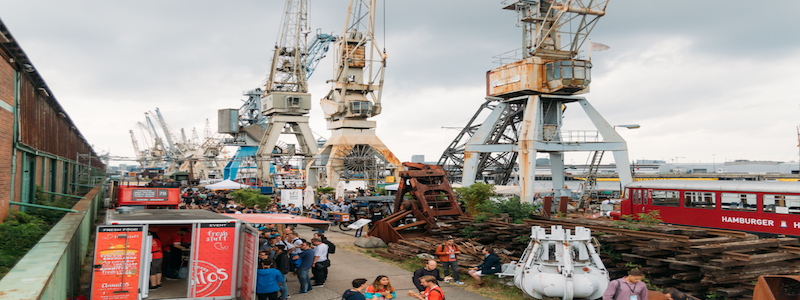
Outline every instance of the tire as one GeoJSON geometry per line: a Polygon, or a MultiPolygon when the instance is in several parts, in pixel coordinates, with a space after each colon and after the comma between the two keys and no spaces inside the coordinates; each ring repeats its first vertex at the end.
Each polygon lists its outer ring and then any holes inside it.
{"type": "Polygon", "coordinates": [[[339,222],[339,226],[338,226],[340,230],[345,231],[349,231],[353,229],[346,227],[351,224],[353,223],[351,222],[339,222]]]}

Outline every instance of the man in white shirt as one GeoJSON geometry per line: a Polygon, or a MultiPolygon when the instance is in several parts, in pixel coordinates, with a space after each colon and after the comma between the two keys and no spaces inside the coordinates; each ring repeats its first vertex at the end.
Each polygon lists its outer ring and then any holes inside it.
{"type": "Polygon", "coordinates": [[[330,262],[328,258],[328,252],[329,246],[317,238],[313,238],[311,241],[314,246],[314,262],[312,265],[312,272],[314,276],[315,280],[314,287],[321,286],[323,287],[328,275],[328,267],[330,266],[330,262]]]}
{"type": "MultiPolygon", "coordinates": [[[[289,256],[292,257],[298,256],[303,250],[299,248],[303,243],[296,232],[288,232],[286,240],[287,244],[291,245],[291,250],[286,250],[289,251],[289,256]]],[[[292,258],[292,262],[290,265],[290,270],[295,271],[295,265],[296,260],[292,258]]]]}

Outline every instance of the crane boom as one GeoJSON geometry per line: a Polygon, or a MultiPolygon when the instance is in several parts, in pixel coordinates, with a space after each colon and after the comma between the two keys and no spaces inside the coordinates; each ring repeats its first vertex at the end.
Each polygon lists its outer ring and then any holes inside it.
{"type": "Polygon", "coordinates": [[[145,167],[143,154],[140,150],[138,143],[135,137],[133,130],[129,130],[129,131],[134,149],[136,156],[139,160],[141,167],[145,167]]]}
{"type": "Polygon", "coordinates": [[[157,120],[158,122],[161,126],[168,143],[170,150],[171,151],[173,155],[177,153],[179,151],[174,142],[173,141],[174,138],[171,131],[162,116],[159,109],[157,107],[155,111],[156,112],[157,120]]]}
{"type": "Polygon", "coordinates": [[[306,48],[308,29],[308,0],[287,0],[280,36],[274,52],[270,72],[266,86],[265,94],[276,91],[307,93],[308,89],[306,78],[304,74],[304,59],[306,52],[306,48]]]}
{"type": "Polygon", "coordinates": [[[376,0],[351,0],[346,24],[343,37],[337,41],[333,86],[331,92],[320,102],[330,128],[351,126],[343,124],[349,121],[362,121],[381,113],[381,95],[384,79],[384,71],[386,64],[386,52],[382,52],[375,35],[376,0]]]}

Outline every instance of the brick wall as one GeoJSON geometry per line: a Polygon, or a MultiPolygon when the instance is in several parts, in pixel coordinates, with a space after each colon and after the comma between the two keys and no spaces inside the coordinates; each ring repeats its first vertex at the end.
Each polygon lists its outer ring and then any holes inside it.
{"type": "MultiPolygon", "coordinates": [[[[0,108],[0,223],[7,216],[11,191],[11,171],[13,147],[13,132],[14,114],[6,109],[0,108]]],[[[8,104],[13,106],[14,102],[14,77],[15,71],[6,59],[0,62],[0,100],[8,104]]]]}

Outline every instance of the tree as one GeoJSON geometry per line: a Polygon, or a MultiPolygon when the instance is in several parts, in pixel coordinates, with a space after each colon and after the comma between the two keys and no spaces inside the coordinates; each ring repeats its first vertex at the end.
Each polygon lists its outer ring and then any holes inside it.
{"type": "Polygon", "coordinates": [[[240,189],[231,193],[231,196],[238,202],[248,207],[252,207],[258,204],[261,209],[268,207],[271,202],[271,197],[265,195],[261,195],[259,189],[240,189]]]}
{"type": "Polygon", "coordinates": [[[468,214],[473,215],[479,214],[475,207],[486,203],[491,197],[496,195],[495,190],[495,186],[491,184],[486,184],[479,182],[466,187],[457,188],[456,191],[460,197],[460,201],[464,202],[467,206],[468,214]]]}
{"type": "Polygon", "coordinates": [[[335,188],[331,187],[318,187],[317,189],[316,187],[316,192],[325,194],[329,194],[335,191],[335,188]]]}

